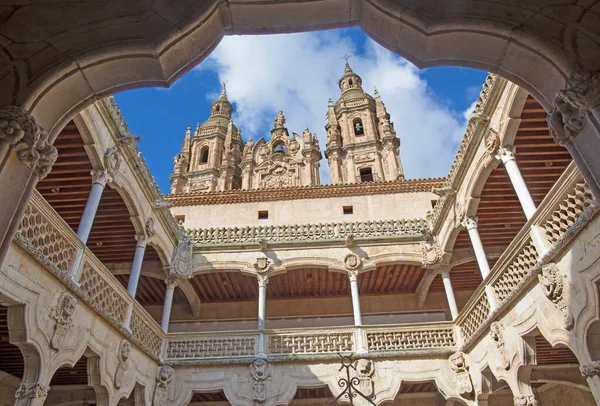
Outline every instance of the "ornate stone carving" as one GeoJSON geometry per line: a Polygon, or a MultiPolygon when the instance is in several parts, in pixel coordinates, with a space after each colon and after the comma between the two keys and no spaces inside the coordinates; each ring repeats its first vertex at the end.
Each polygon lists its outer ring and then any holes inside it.
{"type": "Polygon", "coordinates": [[[592,378],[595,376],[600,376],[600,361],[593,361],[591,362],[586,364],[580,365],[579,370],[582,376],[586,378],[592,378]]]}
{"type": "Polygon", "coordinates": [[[50,388],[38,383],[21,383],[18,387],[15,393],[15,399],[24,399],[28,398],[33,399],[46,399],[47,395],[50,388]]]}
{"type": "Polygon", "coordinates": [[[422,255],[422,263],[424,268],[430,267],[442,261],[443,257],[443,253],[436,236],[432,235],[429,231],[425,235],[425,239],[420,243],[420,247],[422,255]]]}
{"type": "Polygon", "coordinates": [[[506,370],[510,370],[510,362],[507,355],[503,334],[503,330],[504,328],[501,322],[495,322],[491,323],[490,328],[490,336],[494,342],[499,351],[499,361],[502,367],[506,370]]]}
{"type": "Polygon", "coordinates": [[[290,153],[290,154],[294,155],[299,151],[300,147],[299,143],[295,140],[291,140],[293,141],[290,141],[288,149],[290,153]]]}
{"type": "Polygon", "coordinates": [[[156,378],[156,383],[153,398],[152,406],[167,406],[168,387],[173,378],[174,372],[173,368],[169,366],[164,365],[159,368],[156,378]]]}
{"type": "Polygon", "coordinates": [[[118,361],[116,372],[115,371],[114,384],[115,388],[120,389],[124,383],[125,377],[127,375],[129,367],[129,360],[131,349],[131,343],[127,341],[123,341],[119,349],[119,354],[117,355],[118,361]]]}
{"type": "Polygon", "coordinates": [[[500,146],[500,140],[498,132],[494,128],[489,128],[485,135],[484,140],[486,151],[489,155],[495,155],[497,151],[500,146]]]}
{"type": "Polygon", "coordinates": [[[478,218],[476,217],[467,217],[465,216],[461,221],[460,223],[462,227],[464,227],[467,231],[472,229],[477,228],[478,222],[478,218]]]}
{"type": "Polygon", "coordinates": [[[344,244],[346,248],[352,248],[356,245],[356,241],[355,240],[354,235],[351,234],[346,236],[345,242],[344,244]]]}
{"type": "Polygon", "coordinates": [[[464,354],[459,351],[450,356],[449,359],[450,365],[455,374],[456,380],[456,386],[458,393],[462,396],[467,396],[473,393],[473,386],[464,354]]]}
{"type": "Polygon", "coordinates": [[[54,331],[50,342],[50,346],[57,351],[61,346],[64,339],[68,333],[72,325],[72,316],[78,303],[77,299],[71,294],[65,291],[59,298],[57,305],[50,311],[50,318],[55,321],[54,331]]]}
{"type": "Polygon", "coordinates": [[[255,264],[254,263],[254,268],[258,274],[263,274],[267,272],[271,261],[266,257],[259,257],[258,259],[257,257],[255,264]]]}
{"type": "Polygon", "coordinates": [[[258,242],[259,243],[259,247],[261,251],[262,252],[266,252],[268,249],[268,241],[263,239],[258,242]]]}
{"type": "Polygon", "coordinates": [[[551,134],[555,142],[563,146],[567,147],[581,131],[585,124],[585,115],[584,111],[571,105],[560,97],[557,95],[553,109],[548,115],[547,120],[551,134]]]}
{"type": "Polygon", "coordinates": [[[145,226],[145,233],[148,238],[152,238],[155,234],[156,230],[155,229],[155,221],[153,217],[149,217],[146,221],[145,226]]]}
{"type": "Polygon", "coordinates": [[[450,186],[445,186],[439,187],[435,187],[431,189],[431,192],[441,197],[444,196],[451,196],[456,194],[456,190],[450,186]]]}
{"type": "Polygon", "coordinates": [[[345,268],[351,271],[354,271],[359,269],[362,265],[362,259],[357,255],[353,253],[346,255],[344,259],[344,264],[345,268]]]}
{"type": "Polygon", "coordinates": [[[289,187],[293,186],[293,179],[294,173],[289,170],[283,166],[277,165],[267,174],[263,177],[264,187],[267,188],[276,188],[289,187]]]}
{"type": "Polygon", "coordinates": [[[555,263],[550,263],[542,266],[542,272],[538,276],[540,285],[544,294],[550,301],[556,305],[559,310],[563,313],[564,324],[566,329],[569,330],[573,329],[574,320],[568,308],[566,300],[564,296],[564,286],[565,284],[563,275],[561,275],[559,268],[555,263]]]}
{"type": "Polygon", "coordinates": [[[283,128],[285,124],[285,120],[286,122],[284,115],[282,111],[279,111],[277,115],[274,120],[274,129],[281,128],[283,128]]]}
{"type": "Polygon", "coordinates": [[[271,370],[270,366],[266,360],[260,358],[256,358],[250,366],[250,375],[252,383],[253,391],[252,399],[257,403],[263,403],[266,399],[266,390],[265,385],[271,374],[271,370]]]}
{"type": "Polygon", "coordinates": [[[360,358],[355,363],[355,368],[358,380],[357,389],[365,396],[369,398],[374,394],[374,387],[373,376],[375,372],[375,366],[373,361],[368,359],[360,358]]]}
{"type": "Polygon", "coordinates": [[[98,170],[93,170],[90,172],[92,179],[92,183],[97,183],[103,186],[112,181],[112,177],[109,174],[107,170],[103,169],[96,169],[98,170]]]}
{"type": "Polygon", "coordinates": [[[186,278],[188,279],[192,277],[193,265],[193,246],[191,240],[182,229],[179,234],[178,244],[173,254],[170,270],[171,275],[181,278],[186,278]]]}
{"type": "Polygon", "coordinates": [[[561,98],[574,107],[583,110],[590,110],[600,105],[600,73],[591,74],[588,72],[579,70],[571,74],[567,82],[567,87],[564,89],[559,91],[558,94],[561,98]]]}
{"type": "Polygon", "coordinates": [[[539,405],[533,394],[529,395],[525,395],[515,396],[514,399],[514,405],[517,406],[535,406],[539,405]]]}
{"type": "Polygon", "coordinates": [[[28,111],[18,106],[6,106],[0,110],[0,143],[4,142],[14,146],[15,151],[19,160],[23,162],[31,164],[35,163],[34,172],[39,178],[43,178],[47,176],[58,156],[56,148],[48,144],[48,135],[42,128],[38,126],[35,120],[28,111]]]}
{"type": "Polygon", "coordinates": [[[122,159],[120,153],[116,147],[111,147],[106,150],[104,157],[104,165],[108,172],[113,178],[117,175],[120,168],[122,159]]]}

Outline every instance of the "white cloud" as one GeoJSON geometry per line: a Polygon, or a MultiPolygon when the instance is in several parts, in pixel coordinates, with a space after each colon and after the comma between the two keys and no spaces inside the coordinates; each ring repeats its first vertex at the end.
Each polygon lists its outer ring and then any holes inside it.
{"type": "MultiPolygon", "coordinates": [[[[226,37],[199,69],[216,69],[221,81],[226,81],[228,94],[236,109],[234,121],[241,130],[244,139],[268,138],[273,119],[279,109],[285,111],[287,130],[301,133],[307,126],[319,136],[321,146],[325,145],[325,119],[328,98],[336,100],[340,94],[337,82],[344,69],[343,53],[357,55],[357,46],[348,36],[327,32],[280,35],[226,37]]],[[[401,156],[407,178],[445,176],[464,130],[465,120],[461,113],[453,112],[436,99],[417,68],[368,39],[365,57],[353,56],[350,61],[351,68],[363,78],[363,89],[372,94],[375,86],[382,97],[401,140],[401,156]]],[[[321,181],[326,184],[329,179],[327,161],[322,160],[321,181]]]]}

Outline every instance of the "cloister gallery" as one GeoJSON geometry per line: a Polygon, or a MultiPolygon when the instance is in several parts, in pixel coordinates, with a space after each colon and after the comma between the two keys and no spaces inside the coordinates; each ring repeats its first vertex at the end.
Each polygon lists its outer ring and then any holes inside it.
{"type": "Polygon", "coordinates": [[[600,5],[596,0],[557,2],[542,0],[242,0],[30,1],[6,0],[0,6],[0,405],[298,405],[338,403],[416,405],[590,405],[600,403],[600,219],[597,215],[600,190],[600,5]],[[450,64],[490,71],[447,176],[433,179],[405,179],[399,152],[399,139],[381,96],[363,91],[361,75],[348,65],[339,72],[339,100],[322,101],[327,142],[322,147],[310,131],[290,136],[282,112],[276,116],[269,141],[244,142],[232,118],[232,106],[224,90],[205,114],[206,122],[172,142],[183,142],[171,178],[171,194],[161,194],[111,94],[138,87],[168,86],[208,56],[224,35],[284,33],[357,26],[377,42],[421,68],[450,64]],[[353,355],[349,381],[358,397],[346,397],[339,354],[353,355]],[[319,161],[326,156],[332,184],[320,185],[319,161]]]}

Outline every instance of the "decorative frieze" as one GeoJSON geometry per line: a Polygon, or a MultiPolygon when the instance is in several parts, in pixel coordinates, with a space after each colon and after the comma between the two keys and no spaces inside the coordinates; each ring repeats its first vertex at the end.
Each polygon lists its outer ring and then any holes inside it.
{"type": "Polygon", "coordinates": [[[490,328],[490,336],[493,341],[498,349],[500,365],[506,370],[510,370],[510,361],[508,357],[507,352],[505,348],[505,343],[504,339],[503,332],[504,327],[501,322],[496,321],[491,323],[490,328]]]}
{"type": "Polygon", "coordinates": [[[315,224],[258,226],[220,228],[200,229],[193,229],[187,230],[188,236],[195,245],[210,245],[244,243],[267,241],[272,242],[281,242],[325,240],[335,240],[346,239],[350,234],[353,238],[416,237],[422,235],[427,226],[426,219],[415,219],[411,220],[389,220],[358,222],[338,222],[315,224]]]}
{"type": "Polygon", "coordinates": [[[118,360],[117,367],[114,378],[114,384],[115,388],[120,389],[123,385],[126,379],[126,375],[128,374],[129,366],[129,361],[131,349],[131,343],[127,341],[123,341],[119,349],[119,353],[117,355],[118,360]]]}
{"type": "Polygon", "coordinates": [[[517,406],[535,406],[539,405],[533,394],[529,394],[531,395],[525,395],[515,396],[514,399],[514,405],[517,406]]]}
{"type": "Polygon", "coordinates": [[[573,328],[574,320],[568,308],[565,296],[565,278],[560,271],[557,264],[553,263],[548,263],[542,267],[542,270],[538,277],[540,285],[544,294],[550,301],[556,305],[558,309],[562,312],[565,329],[570,330],[573,328]]]}
{"type": "Polygon", "coordinates": [[[164,365],[159,367],[158,372],[156,378],[156,382],[152,402],[152,406],[167,406],[168,389],[169,383],[173,380],[174,370],[173,368],[169,366],[164,365]]]}
{"type": "Polygon", "coordinates": [[[59,298],[57,305],[50,311],[50,318],[55,321],[54,329],[52,337],[50,341],[50,346],[54,349],[58,351],[61,347],[64,339],[72,326],[72,317],[78,303],[77,299],[71,294],[65,291],[59,298]]]}
{"type": "Polygon", "coordinates": [[[462,352],[458,351],[449,357],[449,362],[452,369],[455,375],[456,383],[456,388],[458,392],[461,396],[470,396],[473,392],[473,386],[465,356],[462,352]]]}
{"type": "Polygon", "coordinates": [[[18,387],[15,393],[15,399],[39,399],[43,401],[47,396],[48,392],[50,388],[39,383],[21,383],[18,387]]]}

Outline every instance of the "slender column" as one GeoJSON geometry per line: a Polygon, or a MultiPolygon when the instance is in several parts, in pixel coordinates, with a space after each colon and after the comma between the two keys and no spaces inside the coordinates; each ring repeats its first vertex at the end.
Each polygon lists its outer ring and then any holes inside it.
{"type": "Polygon", "coordinates": [[[528,220],[532,217],[536,210],[536,207],[521,174],[515,158],[514,148],[510,146],[499,147],[496,158],[502,161],[506,169],[510,179],[527,219],[528,220]]]}
{"type": "Polygon", "coordinates": [[[487,297],[491,308],[496,309],[497,305],[494,293],[492,287],[488,285],[485,280],[490,273],[491,272],[483,246],[477,230],[478,218],[466,217],[461,222],[462,226],[467,229],[481,274],[483,279],[486,284],[485,288],[487,297]]]}
{"type": "Polygon", "coordinates": [[[106,170],[94,170],[91,172],[93,184],[78,228],[77,234],[81,241],[86,244],[91,230],[97,209],[104,189],[106,185],[111,179],[106,170]]]}
{"type": "Polygon", "coordinates": [[[365,347],[362,332],[362,319],[360,305],[359,292],[357,280],[358,271],[349,271],[348,275],[350,283],[353,311],[354,318],[354,322],[357,332],[357,349],[356,353],[359,355],[364,355],[368,352],[365,347]]]}
{"type": "Polygon", "coordinates": [[[167,333],[169,324],[172,305],[174,293],[174,291],[178,283],[178,279],[173,277],[168,277],[165,282],[167,287],[165,297],[161,321],[161,327],[164,332],[167,333]]]}
{"type": "Polygon", "coordinates": [[[127,289],[131,297],[135,299],[138,284],[145,251],[147,244],[147,237],[144,233],[136,237],[137,241],[135,253],[127,289]]]}
{"type": "Polygon", "coordinates": [[[458,310],[452,286],[448,269],[443,269],[440,273],[443,283],[452,317],[453,321],[458,317],[458,310]]]}
{"type": "Polygon", "coordinates": [[[257,275],[258,283],[258,321],[259,339],[258,352],[257,357],[262,358],[266,358],[265,347],[264,331],[265,327],[266,311],[266,292],[268,281],[268,275],[257,275]]]}
{"type": "Polygon", "coordinates": [[[600,403],[600,361],[592,361],[592,362],[580,365],[579,369],[582,376],[587,379],[588,384],[594,398],[599,405],[600,403]]]}

